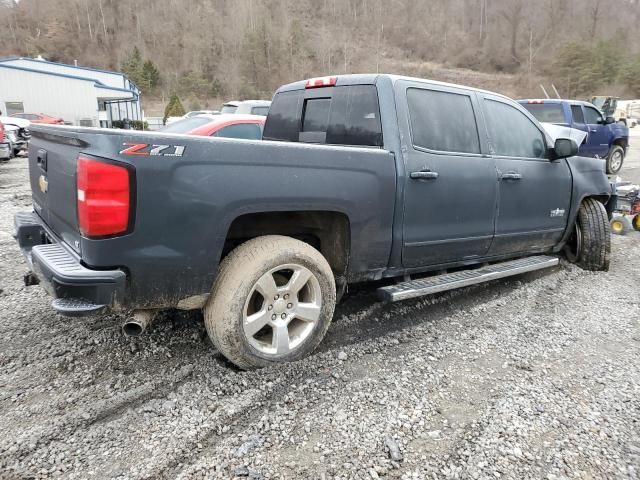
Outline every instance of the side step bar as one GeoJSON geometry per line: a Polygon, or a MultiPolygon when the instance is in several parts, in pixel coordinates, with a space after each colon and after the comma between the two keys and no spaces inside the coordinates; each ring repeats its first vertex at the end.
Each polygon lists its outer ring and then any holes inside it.
{"type": "Polygon", "coordinates": [[[390,286],[378,288],[377,292],[380,299],[389,302],[394,302],[455,289],[486,282],[511,276],[555,266],[559,264],[559,258],[552,256],[534,256],[525,258],[493,264],[488,266],[439,275],[433,277],[405,282],[390,286]]]}

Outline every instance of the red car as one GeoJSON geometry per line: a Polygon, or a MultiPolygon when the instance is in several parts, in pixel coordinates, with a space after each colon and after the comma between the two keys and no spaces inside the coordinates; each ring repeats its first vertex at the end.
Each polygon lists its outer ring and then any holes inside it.
{"type": "Polygon", "coordinates": [[[10,116],[27,120],[28,120],[32,123],[49,124],[56,124],[60,125],[64,124],[64,120],[62,118],[50,116],[45,114],[17,113],[10,116]]]}
{"type": "Polygon", "coordinates": [[[199,115],[174,122],[161,129],[162,132],[169,133],[178,133],[201,136],[209,136],[231,138],[259,140],[262,138],[262,131],[265,121],[265,117],[256,115],[244,115],[228,114],[208,115],[199,115]]]}

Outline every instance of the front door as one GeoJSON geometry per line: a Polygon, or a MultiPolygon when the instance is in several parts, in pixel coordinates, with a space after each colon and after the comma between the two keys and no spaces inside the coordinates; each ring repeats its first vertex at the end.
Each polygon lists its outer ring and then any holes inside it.
{"type": "Polygon", "coordinates": [[[547,250],[559,242],[566,228],[570,205],[572,181],[569,167],[565,159],[553,161],[548,160],[547,138],[537,124],[519,108],[500,97],[482,95],[482,102],[489,140],[498,172],[498,207],[495,237],[489,253],[493,255],[507,255],[517,253],[533,253],[547,250]]]}
{"type": "Polygon", "coordinates": [[[609,126],[604,124],[604,120],[601,114],[596,108],[585,105],[583,107],[585,119],[588,130],[587,144],[586,146],[587,156],[604,158],[608,155],[609,149],[609,134],[610,130],[609,126]]]}
{"type": "Polygon", "coordinates": [[[494,232],[494,219],[497,194],[496,172],[494,162],[482,149],[477,124],[477,100],[474,93],[460,89],[406,81],[398,82],[398,98],[399,118],[403,131],[411,133],[402,137],[406,173],[405,178],[402,261],[405,267],[410,268],[473,260],[485,255],[490,247],[494,232]]]}

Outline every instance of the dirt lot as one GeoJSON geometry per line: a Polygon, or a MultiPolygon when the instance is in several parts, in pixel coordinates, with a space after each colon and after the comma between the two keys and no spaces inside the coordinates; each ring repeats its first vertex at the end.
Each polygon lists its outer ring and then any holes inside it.
{"type": "MultiPolygon", "coordinates": [[[[237,371],[216,353],[207,338],[200,318],[176,313],[164,315],[146,336],[131,341],[120,334],[120,318],[69,319],[53,314],[42,288],[21,285],[25,265],[11,236],[13,214],[31,206],[24,158],[0,165],[0,469],[0,478],[233,478],[344,479],[421,478],[640,478],[640,232],[614,238],[611,272],[593,274],[565,264],[554,270],[394,305],[376,304],[373,287],[353,290],[337,310],[336,319],[318,353],[301,362],[249,373],[237,371]]],[[[623,175],[640,182],[640,152],[633,152],[623,175]]]]}

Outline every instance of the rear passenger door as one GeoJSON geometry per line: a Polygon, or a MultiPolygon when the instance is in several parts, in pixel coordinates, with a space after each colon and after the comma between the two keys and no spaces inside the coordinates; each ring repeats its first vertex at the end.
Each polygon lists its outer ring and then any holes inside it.
{"type": "Polygon", "coordinates": [[[607,156],[609,149],[609,126],[604,124],[604,120],[600,112],[596,108],[585,105],[583,107],[586,123],[589,131],[587,140],[589,156],[599,156],[601,159],[607,156]]]}
{"type": "Polygon", "coordinates": [[[474,93],[463,89],[399,80],[396,89],[400,129],[410,135],[401,135],[406,170],[404,192],[403,244],[402,259],[406,268],[469,261],[484,256],[489,249],[494,233],[494,219],[497,194],[496,172],[494,162],[483,150],[477,126],[477,100],[474,93]]]}
{"type": "Polygon", "coordinates": [[[514,103],[499,97],[486,94],[480,94],[492,155],[495,160],[498,173],[498,206],[495,237],[489,253],[493,255],[505,255],[517,253],[537,252],[547,250],[559,242],[566,227],[570,204],[572,180],[566,159],[549,161],[547,139],[540,126],[514,103]]]}

